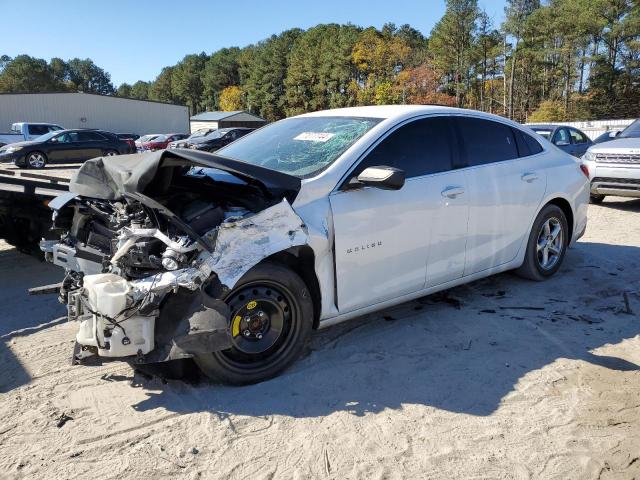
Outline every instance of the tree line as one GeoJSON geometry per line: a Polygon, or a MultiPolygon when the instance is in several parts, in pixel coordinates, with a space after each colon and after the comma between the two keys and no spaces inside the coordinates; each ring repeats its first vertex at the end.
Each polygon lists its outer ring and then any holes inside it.
{"type": "Polygon", "coordinates": [[[0,91],[49,91],[57,89],[78,90],[136,98],[187,104],[193,113],[209,110],[250,110],[270,120],[314,110],[361,105],[411,103],[434,103],[476,109],[498,114],[520,121],[585,120],[599,118],[640,117],[640,0],[506,0],[504,21],[498,26],[478,5],[477,0],[446,0],[446,11],[427,37],[409,25],[396,26],[390,23],[379,29],[354,25],[322,24],[306,30],[291,29],[249,46],[224,48],[211,54],[189,54],[175,65],[164,67],[155,80],[113,87],[109,75],[89,60],[40,60],[23,55],[15,58],[0,57],[0,91]]]}
{"type": "Polygon", "coordinates": [[[0,58],[0,92],[11,92],[30,93],[60,91],[81,91],[108,95],[112,95],[116,93],[109,74],[94,64],[92,60],[75,58],[68,61],[58,58],[53,58],[49,62],[26,55],[22,55],[12,58],[3,54],[0,58]]]}

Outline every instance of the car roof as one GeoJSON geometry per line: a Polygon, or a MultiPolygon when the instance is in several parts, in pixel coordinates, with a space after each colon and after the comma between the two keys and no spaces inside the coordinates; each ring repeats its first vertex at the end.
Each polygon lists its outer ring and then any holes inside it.
{"type": "Polygon", "coordinates": [[[517,128],[523,128],[522,124],[516,122],[500,116],[475,110],[458,108],[439,105],[383,105],[381,106],[368,106],[340,108],[307,113],[291,118],[298,118],[322,116],[336,116],[370,118],[377,118],[382,119],[384,123],[391,122],[400,122],[420,115],[435,114],[452,114],[472,116],[478,118],[482,118],[508,124],[517,128]]]}
{"type": "Polygon", "coordinates": [[[100,129],[90,128],[81,128],[79,129],[65,129],[56,131],[50,133],[62,134],[67,133],[88,132],[96,132],[103,133],[109,135],[118,135],[112,132],[100,129]]]}
{"type": "Polygon", "coordinates": [[[312,112],[299,115],[300,117],[321,116],[336,116],[365,117],[389,119],[413,114],[432,113],[444,113],[463,112],[466,110],[456,108],[437,105],[382,105],[380,106],[366,106],[341,108],[312,112]]]}

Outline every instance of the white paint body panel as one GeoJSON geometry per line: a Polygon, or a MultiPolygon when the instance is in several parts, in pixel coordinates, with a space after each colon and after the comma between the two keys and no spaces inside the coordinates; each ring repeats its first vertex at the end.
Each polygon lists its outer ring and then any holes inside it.
{"type": "Polygon", "coordinates": [[[426,258],[428,246],[428,224],[429,214],[428,203],[423,195],[424,183],[421,179],[410,179],[399,192],[369,188],[333,193],[330,199],[333,214],[338,305],[340,311],[348,311],[370,304],[373,298],[385,300],[423,289],[426,272],[426,258]]]}
{"type": "Polygon", "coordinates": [[[560,199],[568,203],[572,212],[572,243],[584,232],[589,194],[588,182],[576,159],[561,151],[523,126],[500,117],[478,112],[435,106],[384,106],[340,109],[310,113],[303,116],[351,116],[382,118],[380,122],[316,177],[303,180],[301,189],[292,206],[308,228],[308,244],[315,253],[315,273],[320,287],[321,303],[320,326],[326,326],[450,287],[521,266],[524,259],[525,248],[532,225],[539,212],[548,202],[560,199]],[[339,187],[354,167],[379,140],[400,124],[433,115],[467,115],[504,123],[537,138],[544,150],[540,154],[509,161],[407,179],[403,188],[397,191],[386,191],[368,187],[357,190],[341,191],[339,187]],[[464,192],[454,198],[443,197],[442,192],[449,187],[459,187],[464,192]]]}
{"type": "Polygon", "coordinates": [[[519,159],[467,168],[466,172],[469,194],[469,224],[464,275],[470,275],[509,262],[517,256],[523,238],[528,236],[528,225],[545,193],[546,185],[546,173],[538,164],[540,160],[539,155],[519,159]],[[529,181],[523,179],[524,175],[529,175],[529,181]]]}

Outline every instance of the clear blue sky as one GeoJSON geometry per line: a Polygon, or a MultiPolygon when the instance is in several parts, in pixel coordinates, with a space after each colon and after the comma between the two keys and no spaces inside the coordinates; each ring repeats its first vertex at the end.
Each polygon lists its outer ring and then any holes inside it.
{"type": "MultiPolygon", "coordinates": [[[[381,27],[386,22],[401,24],[408,23],[427,35],[444,12],[444,0],[275,0],[197,1],[141,0],[137,1],[115,0],[64,0],[57,2],[49,0],[0,0],[0,11],[8,13],[2,24],[0,36],[0,53],[13,57],[20,54],[26,54],[40,58],[89,58],[110,73],[114,84],[154,79],[162,67],[174,64],[189,53],[212,52],[222,47],[235,46],[243,47],[289,28],[307,28],[320,23],[352,23],[357,25],[381,27]]],[[[479,5],[499,24],[503,17],[504,0],[479,0],[479,5]]]]}

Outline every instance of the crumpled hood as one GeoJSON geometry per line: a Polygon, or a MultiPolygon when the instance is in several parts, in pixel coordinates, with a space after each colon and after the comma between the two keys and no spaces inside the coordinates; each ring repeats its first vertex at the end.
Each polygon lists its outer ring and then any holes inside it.
{"type": "Polygon", "coordinates": [[[255,165],[204,152],[178,149],[137,154],[95,158],[87,161],[74,173],[70,183],[69,190],[77,195],[108,200],[118,200],[128,193],[144,193],[152,183],[165,181],[175,174],[181,174],[184,167],[208,167],[225,171],[259,188],[265,195],[273,197],[291,195],[295,196],[301,187],[301,180],[296,177],[255,165]]]}

